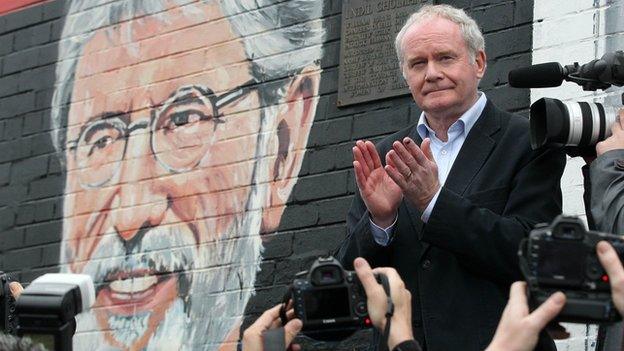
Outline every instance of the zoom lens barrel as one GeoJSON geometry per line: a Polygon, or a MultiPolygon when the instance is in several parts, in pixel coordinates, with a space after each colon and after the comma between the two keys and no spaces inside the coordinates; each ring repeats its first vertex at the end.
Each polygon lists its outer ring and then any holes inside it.
{"type": "Polygon", "coordinates": [[[592,146],[605,139],[611,135],[611,126],[617,119],[619,107],[597,103],[579,102],[563,102],[557,99],[541,98],[531,105],[530,112],[530,132],[531,144],[534,149],[544,146],[556,147],[563,146],[570,146],[583,147],[592,146]]]}

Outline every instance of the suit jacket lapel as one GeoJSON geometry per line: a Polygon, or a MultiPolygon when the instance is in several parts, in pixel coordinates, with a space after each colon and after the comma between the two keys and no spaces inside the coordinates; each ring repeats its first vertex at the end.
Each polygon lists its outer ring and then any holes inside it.
{"type": "Polygon", "coordinates": [[[460,151],[455,160],[444,185],[444,187],[460,195],[464,194],[468,186],[482,167],[496,144],[496,140],[491,136],[500,129],[500,115],[489,99],[481,115],[469,133],[460,151]]]}
{"type": "MultiPolygon", "coordinates": [[[[487,104],[478,120],[470,131],[460,151],[455,160],[444,185],[448,189],[458,194],[463,195],[466,189],[478,172],[483,166],[489,155],[496,144],[496,140],[491,136],[500,129],[500,117],[495,106],[488,100],[487,104]]],[[[420,241],[421,234],[424,229],[424,223],[420,220],[422,213],[411,204],[404,200],[403,201],[410,215],[410,219],[417,235],[422,247],[417,262],[421,260],[430,247],[430,244],[420,241]]],[[[414,126],[409,136],[419,145],[423,142],[414,126]]]]}

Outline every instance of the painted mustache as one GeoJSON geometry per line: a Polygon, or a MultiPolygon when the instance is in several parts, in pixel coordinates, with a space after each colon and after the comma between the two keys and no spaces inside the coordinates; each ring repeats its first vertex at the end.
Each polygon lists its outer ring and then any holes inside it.
{"type": "Polygon", "coordinates": [[[192,271],[194,262],[197,262],[197,255],[194,238],[190,230],[184,223],[173,226],[147,228],[132,246],[122,240],[120,236],[115,234],[105,235],[98,244],[91,258],[84,268],[83,273],[91,275],[99,291],[106,283],[118,299],[140,298],[141,293],[146,293],[160,282],[168,278],[173,274],[192,271]]]}

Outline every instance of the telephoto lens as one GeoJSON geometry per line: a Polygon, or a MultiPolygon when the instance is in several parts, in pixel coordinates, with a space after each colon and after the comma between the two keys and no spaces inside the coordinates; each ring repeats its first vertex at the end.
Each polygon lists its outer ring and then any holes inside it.
{"type": "Polygon", "coordinates": [[[532,148],[536,149],[543,146],[554,147],[559,147],[563,146],[581,148],[588,148],[609,137],[611,133],[611,126],[617,119],[619,107],[597,103],[579,102],[563,102],[557,99],[541,98],[531,105],[530,112],[530,135],[532,148]]]}

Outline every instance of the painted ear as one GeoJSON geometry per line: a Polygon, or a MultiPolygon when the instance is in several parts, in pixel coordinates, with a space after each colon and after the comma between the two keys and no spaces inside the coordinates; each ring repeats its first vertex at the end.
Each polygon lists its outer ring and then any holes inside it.
{"type": "Polygon", "coordinates": [[[277,229],[287,201],[296,182],[300,171],[310,131],[314,118],[318,101],[318,92],[320,81],[320,72],[317,67],[311,67],[304,70],[294,78],[285,95],[283,104],[280,108],[278,115],[275,139],[277,144],[275,161],[270,163],[270,180],[267,199],[263,212],[262,233],[271,232],[277,229]]]}

